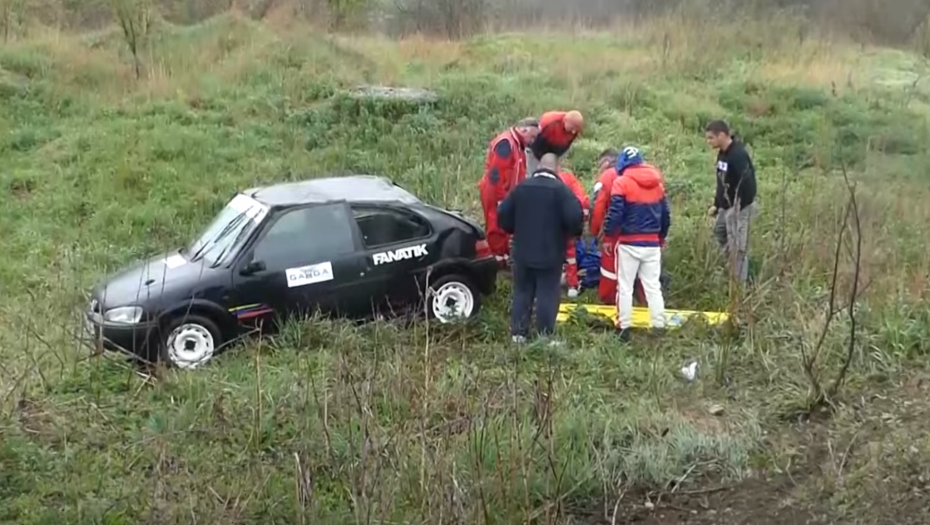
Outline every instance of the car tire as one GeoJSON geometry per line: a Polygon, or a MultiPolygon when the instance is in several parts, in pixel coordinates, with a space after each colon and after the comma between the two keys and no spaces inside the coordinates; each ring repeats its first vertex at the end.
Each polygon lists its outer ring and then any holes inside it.
{"type": "Polygon", "coordinates": [[[424,306],[428,319],[442,323],[449,323],[476,317],[481,310],[481,294],[471,279],[461,274],[448,274],[440,277],[434,281],[429,283],[429,288],[424,306]],[[450,307],[462,310],[458,317],[445,314],[442,310],[450,307]]]}
{"type": "Polygon", "coordinates": [[[160,360],[170,366],[185,369],[193,369],[202,366],[218,354],[224,343],[222,332],[214,321],[204,316],[188,314],[174,317],[160,331],[159,336],[160,360]]]}

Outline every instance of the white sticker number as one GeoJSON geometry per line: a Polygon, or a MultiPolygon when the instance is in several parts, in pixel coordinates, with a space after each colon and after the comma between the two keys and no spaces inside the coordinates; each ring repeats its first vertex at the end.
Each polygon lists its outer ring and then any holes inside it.
{"type": "Polygon", "coordinates": [[[179,254],[175,254],[164,259],[164,263],[168,269],[175,269],[182,266],[187,262],[185,258],[179,254]]]}
{"type": "Polygon", "coordinates": [[[238,212],[245,214],[257,224],[259,224],[268,212],[268,207],[262,204],[253,198],[243,194],[238,194],[229,202],[228,206],[238,212]]]}
{"type": "Polygon", "coordinates": [[[303,286],[333,280],[333,271],[331,262],[327,262],[296,268],[286,269],[286,275],[289,288],[303,286]]]}
{"type": "Polygon", "coordinates": [[[626,146],[622,151],[621,156],[626,159],[631,159],[639,155],[641,151],[637,148],[632,146],[626,146]]]}

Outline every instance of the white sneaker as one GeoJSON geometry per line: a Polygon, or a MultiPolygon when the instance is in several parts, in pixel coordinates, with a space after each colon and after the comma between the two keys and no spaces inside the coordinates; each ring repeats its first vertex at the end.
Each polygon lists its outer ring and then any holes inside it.
{"type": "Polygon", "coordinates": [[[579,294],[579,290],[575,288],[569,288],[567,292],[567,296],[570,298],[577,298],[579,294]]]}
{"type": "Polygon", "coordinates": [[[518,335],[514,335],[513,337],[512,335],[512,342],[515,344],[523,344],[526,342],[526,338],[523,336],[518,335]]]}

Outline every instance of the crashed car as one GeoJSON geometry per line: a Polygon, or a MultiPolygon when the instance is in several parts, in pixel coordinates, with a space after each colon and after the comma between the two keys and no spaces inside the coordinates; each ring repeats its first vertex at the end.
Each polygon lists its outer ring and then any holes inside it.
{"type": "Polygon", "coordinates": [[[482,295],[494,293],[498,266],[487,244],[483,228],[459,214],[430,205],[383,177],[359,175],[316,179],[250,189],[235,195],[210,224],[188,247],[162,254],[109,277],[93,289],[85,314],[87,331],[107,349],[127,351],[148,361],[159,359],[181,368],[193,368],[210,360],[221,348],[257,327],[269,328],[280,318],[317,312],[361,319],[415,309],[442,323],[478,315],[482,295]]]}

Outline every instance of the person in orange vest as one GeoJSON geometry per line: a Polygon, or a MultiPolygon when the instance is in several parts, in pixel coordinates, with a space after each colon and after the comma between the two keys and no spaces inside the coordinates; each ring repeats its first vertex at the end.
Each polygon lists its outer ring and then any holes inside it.
{"type": "Polygon", "coordinates": [[[498,205],[518,183],[527,177],[526,148],[536,137],[539,131],[539,121],[532,118],[522,120],[490,141],[486,156],[484,173],[478,185],[485,221],[486,236],[489,246],[502,268],[508,266],[510,251],[510,236],[499,227],[497,215],[498,205]]]}
{"type": "Polygon", "coordinates": [[[550,111],[543,114],[539,121],[539,133],[530,144],[530,149],[536,160],[541,159],[543,155],[551,153],[561,158],[567,153],[574,141],[583,130],[584,122],[582,114],[576,110],[569,111],[550,111]]]}
{"type": "MultiPolygon", "coordinates": [[[[576,238],[570,238],[567,243],[566,256],[565,283],[568,287],[568,297],[572,298],[576,298],[580,292],[575,242],[576,238]]],[[[559,177],[578,199],[583,211],[583,220],[588,220],[590,203],[584,188],[573,173],[569,171],[563,171],[559,169],[559,177]]]]}
{"type": "Polygon", "coordinates": [[[633,290],[635,278],[639,277],[645,293],[650,315],[651,327],[662,330],[665,326],[665,311],[661,280],[661,260],[670,226],[670,210],[661,172],[655,167],[645,163],[638,148],[628,146],[621,151],[618,160],[618,176],[614,181],[610,190],[610,202],[604,226],[604,235],[617,239],[614,250],[618,288],[616,304],[618,313],[617,330],[622,340],[628,340],[632,324],[633,290]]]}
{"type": "Polygon", "coordinates": [[[598,164],[599,177],[593,188],[592,208],[590,214],[589,232],[597,238],[600,255],[600,275],[597,295],[604,304],[615,304],[616,299],[617,281],[613,249],[617,239],[604,236],[603,225],[608,212],[610,197],[610,190],[617,176],[617,166],[618,152],[612,148],[603,151],[599,157],[598,164]]]}

